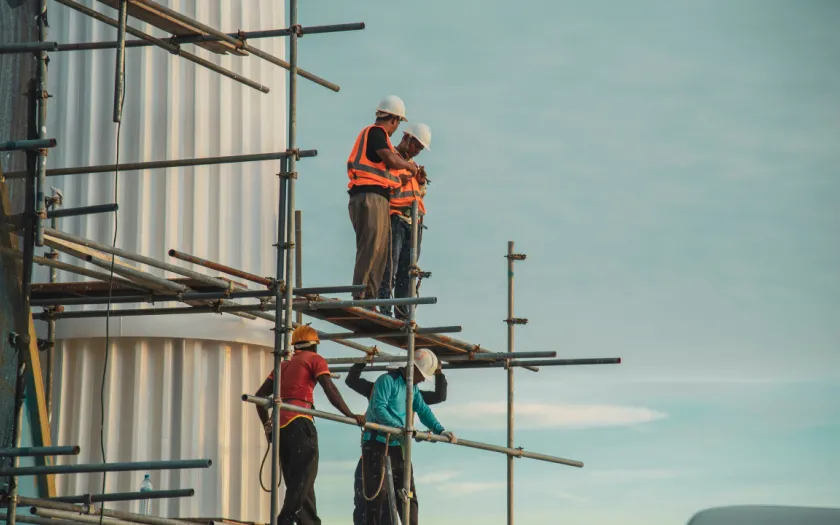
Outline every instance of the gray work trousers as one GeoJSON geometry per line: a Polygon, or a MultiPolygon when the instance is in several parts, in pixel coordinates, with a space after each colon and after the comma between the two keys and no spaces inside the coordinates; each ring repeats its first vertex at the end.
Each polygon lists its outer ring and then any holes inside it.
{"type": "Polygon", "coordinates": [[[355,194],[350,196],[348,208],[349,214],[356,236],[356,257],[352,285],[365,285],[365,291],[354,294],[354,298],[365,298],[372,299],[376,298],[390,253],[390,235],[389,200],[380,194],[369,192],[355,194]]]}

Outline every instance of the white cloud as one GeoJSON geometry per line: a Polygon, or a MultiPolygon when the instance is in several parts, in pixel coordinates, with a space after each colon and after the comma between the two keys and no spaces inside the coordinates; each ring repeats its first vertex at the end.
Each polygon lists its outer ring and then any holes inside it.
{"type": "Polygon", "coordinates": [[[417,476],[415,480],[417,484],[436,483],[441,483],[449,481],[459,476],[462,473],[458,471],[439,471],[417,476]]]}
{"type": "MultiPolygon", "coordinates": [[[[667,414],[649,408],[618,405],[517,403],[515,407],[516,413],[516,426],[521,429],[558,428],[585,428],[636,425],[666,418],[667,414]]],[[[457,428],[505,428],[506,403],[502,402],[477,402],[443,407],[435,409],[443,422],[452,421],[457,428]]]]}
{"type": "Polygon", "coordinates": [[[554,496],[562,500],[570,501],[580,503],[585,503],[589,501],[587,499],[576,495],[564,492],[556,493],[555,492],[554,496]]]}
{"type": "Polygon", "coordinates": [[[499,489],[505,487],[505,483],[501,482],[459,482],[455,483],[446,483],[439,486],[438,490],[452,496],[461,496],[473,494],[490,490],[499,489]]]}

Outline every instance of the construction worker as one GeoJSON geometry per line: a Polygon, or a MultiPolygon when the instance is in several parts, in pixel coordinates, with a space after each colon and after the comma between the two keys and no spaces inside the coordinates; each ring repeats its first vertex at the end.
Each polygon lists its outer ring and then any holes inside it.
{"type": "Polygon", "coordinates": [[[366,127],[359,133],[347,162],[349,203],[348,208],[350,217],[356,236],[356,255],[353,279],[353,285],[365,285],[363,292],[354,292],[354,299],[376,298],[383,277],[390,249],[389,201],[392,191],[402,185],[401,179],[406,180],[418,171],[416,164],[401,157],[391,143],[390,138],[406,118],[405,104],[398,96],[387,96],[378,104],[375,123],[366,127]],[[404,170],[400,176],[397,170],[404,170]]]}
{"type": "MultiPolygon", "coordinates": [[[[394,298],[404,298],[409,296],[409,272],[411,264],[411,208],[414,201],[418,202],[418,213],[421,224],[426,211],[423,199],[425,195],[427,182],[425,169],[421,166],[416,176],[410,178],[399,188],[393,191],[390,198],[391,254],[379,292],[379,297],[387,299],[393,295],[394,298]]],[[[402,158],[410,161],[424,150],[429,150],[431,139],[431,130],[426,124],[414,123],[406,126],[401,142],[395,149],[402,158]]],[[[403,319],[408,318],[408,306],[396,306],[396,318],[403,319]]],[[[380,313],[391,316],[391,306],[380,306],[380,313]]],[[[417,257],[419,258],[421,225],[419,226],[418,235],[417,257]]]]}
{"type": "MultiPolygon", "coordinates": [[[[406,423],[406,398],[407,394],[406,373],[412,373],[414,377],[413,400],[413,409],[422,423],[434,433],[446,437],[453,443],[457,442],[456,436],[451,432],[445,430],[424,400],[417,385],[434,374],[438,366],[438,358],[428,349],[417,349],[413,366],[394,369],[380,376],[375,382],[366,416],[367,421],[394,427],[404,427],[406,423]]],[[[383,523],[382,515],[386,508],[387,492],[384,488],[385,466],[385,456],[389,457],[391,462],[395,490],[399,493],[404,486],[404,459],[401,438],[366,429],[363,435],[362,450],[362,494],[365,500],[365,521],[367,525],[379,525],[383,523]]],[[[412,513],[410,525],[416,525],[417,521],[416,513],[412,513]]],[[[397,504],[401,520],[403,520],[403,505],[397,504]]],[[[414,492],[413,482],[410,491],[414,492]]]]}
{"type": "MultiPolygon", "coordinates": [[[[373,391],[374,383],[360,377],[366,363],[358,363],[353,365],[345,380],[347,386],[369,400],[373,391]]],[[[360,457],[354,476],[354,506],[353,521],[354,525],[365,525],[364,513],[365,507],[364,498],[362,494],[362,458],[360,457]]],[[[434,391],[420,391],[421,396],[427,405],[432,405],[444,402],[447,396],[447,381],[439,363],[434,375],[435,381],[434,391]]],[[[416,492],[411,502],[411,515],[417,516],[419,510],[416,492]]],[[[383,524],[391,525],[390,513],[384,512],[381,518],[383,524]]],[[[398,365],[389,365],[389,368],[398,368],[398,365]]],[[[412,485],[413,483],[413,468],[412,470],[412,485]]]]}
{"type": "MultiPolygon", "coordinates": [[[[278,517],[278,525],[321,525],[317,513],[314,485],[317,474],[319,457],[317,432],[312,417],[282,409],[279,414],[280,437],[279,444],[280,465],[286,486],[285,498],[282,509],[278,517]]],[[[291,359],[281,363],[280,397],[283,403],[306,408],[314,408],[313,394],[316,383],[321,385],[330,403],[345,416],[354,418],[360,426],[364,426],[365,416],[351,413],[332,380],[325,359],[316,352],[319,339],[317,332],[311,326],[299,326],[293,333],[291,342],[295,350],[291,359]]],[[[272,442],[272,424],[266,409],[257,404],[257,412],[263,424],[267,440],[272,442]]],[[[274,392],[274,372],[272,371],[255,395],[266,398],[274,392]]]]}

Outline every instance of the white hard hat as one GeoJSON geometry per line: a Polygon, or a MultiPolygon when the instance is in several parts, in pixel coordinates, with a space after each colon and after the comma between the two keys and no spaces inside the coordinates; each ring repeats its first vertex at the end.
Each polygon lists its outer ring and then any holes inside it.
{"type": "Polygon", "coordinates": [[[403,101],[398,96],[390,95],[382,99],[377,107],[377,114],[384,113],[399,117],[401,121],[407,121],[405,105],[403,101]]]}
{"type": "Polygon", "coordinates": [[[421,123],[412,123],[405,126],[404,132],[417,140],[426,150],[430,150],[431,136],[431,130],[428,125],[421,123]]]}
{"type": "Polygon", "coordinates": [[[415,351],[415,364],[423,376],[427,379],[431,378],[434,374],[438,366],[438,357],[428,349],[422,348],[415,351]]]}
{"type": "MultiPolygon", "coordinates": [[[[438,366],[438,358],[434,353],[427,349],[423,348],[415,349],[415,364],[423,376],[427,379],[433,376],[438,366]]],[[[388,364],[386,368],[391,369],[396,369],[404,367],[406,363],[402,362],[393,362],[388,364]]]]}

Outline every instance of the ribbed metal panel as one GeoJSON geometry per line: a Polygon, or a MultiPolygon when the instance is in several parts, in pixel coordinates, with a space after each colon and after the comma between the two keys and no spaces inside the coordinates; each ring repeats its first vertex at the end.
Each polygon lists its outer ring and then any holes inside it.
{"type": "MultiPolygon", "coordinates": [[[[260,522],[269,522],[269,496],[260,489],[257,475],[267,445],[254,408],[239,400],[242,393],[254,393],[271,366],[271,354],[265,348],[190,339],[148,339],[122,338],[112,344],[105,389],[105,426],[106,458],[108,462],[211,458],[214,464],[208,469],[150,472],[155,489],[195,488],[195,497],[153,501],[153,514],[171,517],[221,517],[260,522]]],[[[56,443],[81,445],[82,453],[77,457],[61,456],[60,463],[100,463],[100,390],[104,353],[104,339],[61,341],[56,373],[56,389],[60,396],[52,419],[59,429],[56,443]]],[[[63,495],[98,493],[101,488],[101,474],[77,474],[57,476],[57,491],[63,495]]],[[[106,492],[138,491],[144,472],[131,473],[108,473],[106,481],[106,492]]],[[[138,503],[109,503],[108,507],[136,512],[138,503]]],[[[266,487],[271,481],[268,461],[264,477],[266,487]]]]}
{"type": "MultiPolygon", "coordinates": [[[[286,143],[284,70],[256,57],[219,56],[192,45],[185,45],[190,51],[272,88],[266,95],[153,47],[126,50],[126,92],[120,146],[120,162],[130,162],[283,151],[286,143]]],[[[277,203],[279,161],[119,173],[118,187],[119,216],[117,246],[165,261],[171,247],[263,275],[274,275],[272,243],[276,241],[277,203]]],[[[57,138],[60,146],[50,152],[49,167],[66,167],[115,163],[117,126],[112,122],[115,50],[95,51],[52,53],[50,65],[50,98],[48,134],[57,138]]],[[[223,0],[210,2],[174,0],[161,3],[227,32],[284,27],[284,3],[271,0],[223,0]]],[[[116,40],[116,30],[62,6],[50,4],[51,39],[61,42],[116,40]]],[[[65,191],[65,208],[114,202],[114,174],[108,173],[48,178],[50,184],[65,191]]],[[[124,320],[123,326],[134,326],[132,333],[154,330],[157,336],[205,337],[204,328],[217,326],[219,316],[190,317],[189,323],[169,323],[145,319],[124,320]],[[184,334],[182,324],[188,324],[191,332],[184,334]]],[[[114,223],[112,214],[61,219],[60,229],[110,245],[113,239],[114,223]]],[[[254,45],[277,56],[284,56],[284,40],[278,38],[253,41],[254,45]]],[[[249,337],[253,325],[232,320],[230,339],[249,337]]],[[[103,323],[82,323],[86,336],[102,335],[103,323]]],[[[83,3],[114,17],[117,12],[98,2],[88,0],[83,3]]],[[[70,321],[59,323],[59,334],[70,329],[73,337],[81,336],[70,321]]],[[[161,32],[131,18],[131,26],[157,34],[161,32]]],[[[143,268],[163,277],[165,272],[143,268]]],[[[64,274],[61,280],[79,280],[64,274]]]]}
{"type": "MultiPolygon", "coordinates": [[[[257,475],[266,444],[253,407],[238,400],[243,392],[254,392],[270,368],[266,348],[272,337],[265,325],[230,316],[183,316],[117,319],[111,326],[112,350],[105,388],[107,461],[149,460],[208,457],[215,462],[211,469],[151,473],[155,488],[196,488],[194,498],[154,502],[153,513],[166,516],[209,516],[268,522],[269,497],[260,491],[257,475]]],[[[121,163],[281,151],[286,147],[284,70],[254,57],[219,56],[187,44],[189,51],[272,88],[266,95],[153,47],[126,50],[126,92],[119,154],[121,163]]],[[[120,173],[118,181],[119,216],[117,246],[165,261],[171,247],[263,275],[274,275],[272,243],[276,242],[277,202],[279,161],[120,173]]],[[[49,84],[48,135],[58,139],[59,147],[50,152],[49,168],[110,164],[115,162],[117,125],[112,122],[115,50],[51,53],[49,84]]],[[[104,350],[104,320],[59,321],[53,430],[55,442],[79,444],[84,454],[68,461],[100,462],[99,406],[104,350]]],[[[283,28],[285,3],[272,0],[158,1],[223,31],[283,28]]],[[[57,4],[50,3],[50,39],[61,43],[116,40],[116,30],[57,4]]],[[[49,184],[64,191],[65,208],[107,203],[114,200],[115,179],[113,173],[48,178],[49,184]]],[[[107,244],[113,242],[114,222],[111,214],[62,219],[59,229],[107,244]]],[[[60,495],[100,492],[100,475],[67,475],[57,478],[60,495]]],[[[108,475],[106,491],[138,491],[143,473],[108,475]]],[[[267,52],[283,57],[283,38],[251,42],[267,52]]],[[[114,18],[117,12],[93,0],[82,2],[114,18]]],[[[167,35],[131,18],[130,25],[161,37],[167,35]]],[[[136,511],[136,504],[109,504],[113,507],[136,511]]],[[[60,280],[81,280],[60,272],[60,280]]],[[[143,267],[161,277],[165,272],[143,267]]],[[[62,254],[61,260],[79,263],[62,254]]],[[[47,280],[45,271],[36,280],[47,280]]]]}

